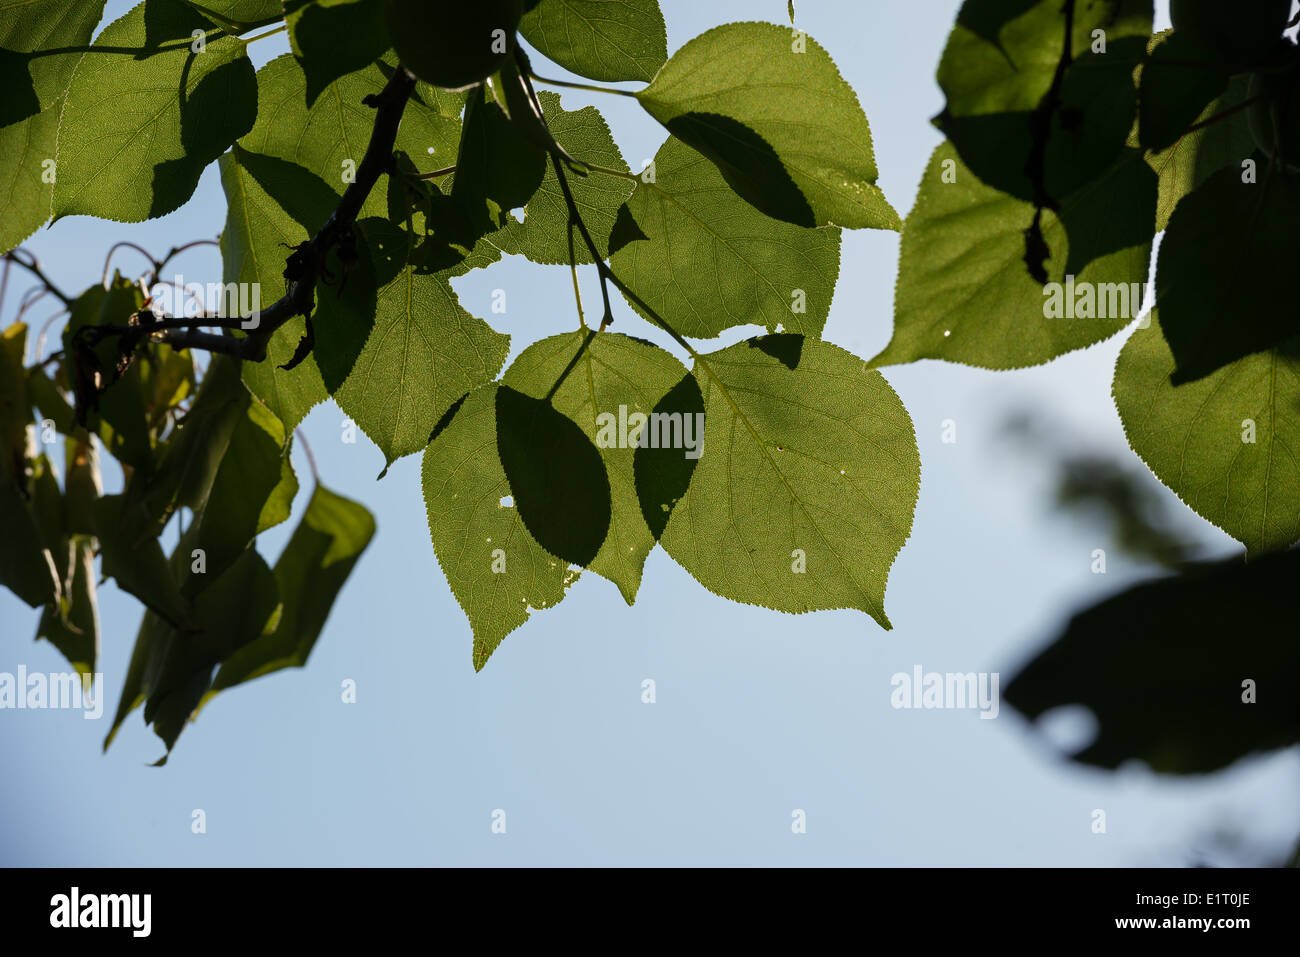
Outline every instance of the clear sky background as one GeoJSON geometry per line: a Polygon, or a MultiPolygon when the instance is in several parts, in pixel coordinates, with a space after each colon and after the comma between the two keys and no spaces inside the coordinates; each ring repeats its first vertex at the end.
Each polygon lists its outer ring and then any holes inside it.
{"type": "MultiPolygon", "coordinates": [[[[1004,683],[1057,633],[1067,615],[1157,571],[1123,556],[1101,527],[1066,518],[1051,507],[1052,465],[1017,450],[1000,436],[1007,415],[1028,408],[1039,414],[1063,446],[1131,458],[1109,396],[1111,372],[1124,335],[1035,369],[1002,374],[931,361],[884,370],[915,421],[923,467],[912,538],[896,560],[887,597],[892,633],[857,611],[788,616],[710,595],[659,549],[651,555],[636,606],[628,608],[611,582],[585,574],[560,606],[540,613],[504,641],[481,674],[471,669],[471,632],[432,555],[419,483],[419,455],[402,460],[377,484],[384,457],[364,438],[344,445],[339,409],[327,402],[303,424],[326,484],[372,508],[380,531],[342,594],[308,665],[221,694],[183,734],[166,768],[147,767],[164,748],[135,712],[106,756],[100,753],[139,623],[140,606],[108,584],[101,591],[102,661],[109,701],[101,722],[60,711],[0,711],[0,864],[123,865],[1180,865],[1216,855],[1216,833],[1275,856],[1288,849],[1300,824],[1294,809],[1300,774],[1295,751],[1241,762],[1228,773],[1195,780],[1162,779],[1137,766],[1113,774],[1071,766],[1007,706],[994,721],[970,711],[893,710],[890,677],[901,670],[1000,672],[1004,683]],[[1091,574],[1092,549],[1108,549],[1108,574],[1091,574]],[[356,680],[358,703],[341,703],[341,681],[356,680]],[[957,444],[940,442],[942,420],[956,420],[957,444]],[[792,810],[807,812],[807,834],[791,834],[792,810]],[[656,680],[657,704],[641,703],[641,681],[656,680]],[[1107,834],[1091,833],[1091,812],[1106,810],[1107,834]],[[493,810],[506,811],[507,833],[490,833],[493,810]],[[193,810],[206,812],[207,833],[191,833],[193,810]]],[[[828,49],[869,115],[884,193],[906,215],[927,160],[941,136],[927,122],[943,105],[933,76],[958,0],[797,0],[797,24],[828,49]]],[[[189,204],[165,218],[130,226],[73,216],[26,243],[62,287],[77,291],[97,281],[111,243],[126,238],[157,251],[220,232],[226,207],[214,165],[189,204]]],[[[465,307],[513,336],[512,349],[575,326],[569,271],[513,258],[455,281],[465,307]],[[492,289],[507,290],[507,315],[491,314],[492,289]]],[[[867,359],[890,339],[898,234],[845,232],[840,278],[825,337],[867,359]]],[[[786,0],[663,1],[671,51],[717,23],[755,18],[786,24],[786,0]]],[[[7,592],[0,594],[0,671],[66,671],[53,647],[31,641],[38,616],[7,592]]],[[[654,155],[666,132],[624,98],[563,91],[564,106],[599,105],[631,167],[654,155]]],[[[1165,493],[1187,533],[1212,555],[1232,553],[1235,544],[1165,493]]],[[[215,250],[201,249],[177,261],[187,281],[217,281],[222,270],[215,250]]],[[[307,499],[301,493],[294,519],[262,537],[261,549],[273,562],[307,499]]],[[[614,329],[671,344],[624,306],[614,329]]],[[[257,66],[288,49],[282,35],[251,47],[257,66]]],[[[106,23],[127,12],[129,2],[109,0],[106,23]]],[[[133,275],[145,268],[123,250],[117,263],[133,275]]],[[[586,297],[599,295],[587,269],[586,297]]]]}

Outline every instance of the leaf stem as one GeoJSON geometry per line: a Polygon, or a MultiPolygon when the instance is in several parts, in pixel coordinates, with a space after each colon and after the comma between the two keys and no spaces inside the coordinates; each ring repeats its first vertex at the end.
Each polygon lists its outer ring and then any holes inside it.
{"type": "Polygon", "coordinates": [[[637,93],[609,87],[559,80],[545,78],[529,71],[524,74],[528,78],[548,85],[589,91],[594,92],[613,94],[630,97],[635,97],[637,93]]]}
{"type": "Polygon", "coordinates": [[[1237,104],[1222,111],[1204,120],[1189,126],[1185,132],[1184,136],[1219,122],[1251,106],[1265,98],[1263,94],[1258,94],[1252,97],[1248,97],[1237,104]]]}
{"type": "Polygon", "coordinates": [[[271,37],[287,30],[287,24],[282,24],[281,26],[246,39],[242,41],[246,46],[265,38],[271,37]]]}
{"type": "Polygon", "coordinates": [[[632,172],[602,166],[580,159],[576,160],[590,171],[640,182],[640,175],[632,172]]]}

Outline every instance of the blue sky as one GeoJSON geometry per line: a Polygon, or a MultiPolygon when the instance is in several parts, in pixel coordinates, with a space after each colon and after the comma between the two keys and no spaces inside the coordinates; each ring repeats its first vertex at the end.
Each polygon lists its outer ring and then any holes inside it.
{"type": "MultiPolygon", "coordinates": [[[[893,710],[890,676],[919,664],[927,670],[1000,672],[1005,683],[1074,610],[1155,572],[1124,557],[1103,533],[1052,511],[1050,465],[1012,451],[998,435],[1009,412],[1033,407],[1068,445],[1129,456],[1109,394],[1112,365],[1125,335],[1036,369],[1000,374],[929,361],[885,371],[916,423],[923,478],[912,536],[893,569],[887,601],[892,633],[856,611],[790,616],[730,602],[707,593],[659,549],[651,555],[636,606],[628,608],[611,583],[587,574],[562,602],[508,637],[479,675],[470,666],[471,633],[436,564],[426,529],[417,455],[400,461],[376,484],[383,457],[370,442],[342,443],[341,414],[331,403],[316,408],[303,425],[327,485],[371,507],[380,532],[340,598],[308,665],[221,694],[184,733],[166,769],[147,767],[163,750],[135,713],[105,757],[99,747],[108,723],[60,711],[0,711],[0,863],[87,865],[1033,865],[1186,864],[1211,830],[1243,828],[1246,842],[1283,847],[1295,836],[1294,799],[1300,776],[1294,753],[1245,761],[1227,774],[1195,781],[1164,780],[1139,767],[1108,774],[1069,766],[1008,707],[990,722],[969,711],[893,710]],[[1090,573],[1092,549],[1108,549],[1108,574],[1090,573]],[[957,444],[940,442],[942,420],[957,421],[957,444]],[[807,812],[807,834],[791,834],[792,810],[807,812]],[[657,703],[641,703],[642,679],[656,680],[657,703]],[[1107,834],[1091,833],[1091,812],[1106,810],[1107,834]],[[356,680],[358,702],[341,702],[343,680],[356,680]],[[506,834],[491,833],[493,810],[506,811],[506,834]],[[204,810],[207,833],[191,833],[193,810],[204,810]]],[[[943,104],[933,73],[958,5],[956,0],[799,0],[797,23],[829,50],[868,112],[885,195],[905,215],[938,134],[927,121],[943,104]]],[[[160,220],[130,226],[72,217],[27,243],[65,289],[97,282],[108,246],[125,238],[157,251],[220,231],[226,206],[213,166],[186,207],[160,220]]],[[[513,336],[512,356],[534,339],[574,328],[569,271],[512,258],[455,282],[464,306],[513,336]],[[489,310],[495,288],[509,294],[504,317],[489,310]]],[[[866,358],[889,341],[898,234],[865,231],[845,234],[839,283],[825,337],[866,358]]],[[[785,0],[664,1],[670,52],[709,27],[735,19],[785,20],[785,0]]],[[[51,646],[31,643],[37,616],[6,592],[0,595],[0,671],[65,669],[51,646]]],[[[653,156],[665,132],[625,98],[563,91],[565,107],[599,104],[632,167],[653,156]]],[[[101,590],[102,666],[114,708],[139,620],[139,606],[108,585],[101,590]]],[[[1234,543],[1169,498],[1187,533],[1218,555],[1234,543]]],[[[188,280],[219,279],[216,251],[202,249],[178,262],[188,280]]],[[[614,327],[673,346],[624,307],[614,327]]],[[[257,65],[288,49],[281,36],[253,45],[257,65]]],[[[294,521],[263,536],[262,552],[274,558],[294,521]]],[[[131,5],[109,0],[109,20],[131,5]]],[[[588,301],[599,292],[584,274],[588,301]]]]}

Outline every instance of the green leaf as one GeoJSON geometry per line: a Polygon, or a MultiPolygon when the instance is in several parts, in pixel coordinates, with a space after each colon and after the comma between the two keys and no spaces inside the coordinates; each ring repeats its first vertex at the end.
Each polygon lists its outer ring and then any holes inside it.
{"type": "Polygon", "coordinates": [[[0,86],[6,93],[0,103],[0,207],[6,211],[0,218],[0,252],[14,248],[49,219],[57,135],[63,100],[83,47],[89,44],[103,11],[103,0],[33,0],[27,3],[6,5],[0,12],[0,86]]]}
{"type": "MultiPolygon", "coordinates": [[[[536,400],[547,399],[558,413],[575,423],[598,453],[608,482],[605,493],[611,504],[607,531],[603,529],[597,552],[585,560],[586,567],[616,584],[629,605],[633,602],[640,583],[643,565],[656,540],[643,515],[634,464],[637,416],[645,416],[654,411],[667,412],[660,404],[688,373],[673,355],[646,341],[611,333],[577,332],[545,338],[528,347],[503,375],[502,384],[536,400]]],[[[554,521],[579,526],[592,521],[591,514],[600,508],[579,495],[573,506],[574,515],[560,512],[560,499],[543,500],[538,507],[554,513],[554,521]]],[[[550,449],[529,449],[524,442],[522,450],[547,462],[557,457],[550,449]]],[[[528,526],[527,497],[516,493],[514,503],[528,526]]],[[[576,463],[566,460],[557,463],[561,468],[577,471],[576,463]]],[[[522,493],[518,479],[507,470],[513,488],[522,493]]],[[[677,453],[689,469],[696,461],[677,453]]],[[[563,477],[564,484],[572,484],[572,475],[563,477]]],[[[703,410],[699,404],[684,413],[703,410]]],[[[674,406],[680,420],[683,408],[674,406]]],[[[533,534],[545,543],[545,535],[533,534]]]]}
{"type": "MultiPolygon", "coordinates": [[[[220,160],[221,178],[229,209],[221,240],[224,283],[257,283],[263,305],[269,305],[285,294],[284,267],[290,248],[308,240],[308,231],[270,196],[251,170],[257,165],[256,154],[249,154],[237,146],[220,160]]],[[[280,368],[291,360],[305,332],[305,320],[298,315],[276,330],[268,342],[265,361],[243,363],[242,376],[249,389],[263,401],[291,433],[314,406],[329,397],[316,362],[311,357],[289,370],[280,368]]],[[[304,217],[324,221],[332,207],[319,205],[304,217]]],[[[299,199],[310,203],[317,194],[309,189],[299,191],[299,199]]],[[[263,166],[278,162],[261,157],[263,166]]],[[[319,187],[334,196],[322,182],[319,187]]]]}
{"type": "Polygon", "coordinates": [[[848,228],[900,229],[900,219],[876,186],[877,173],[869,124],[852,88],[844,81],[826,51],[811,38],[769,23],[735,23],[717,27],[688,42],[665,64],[649,86],[636,94],[643,107],[674,134],[716,163],[729,184],[743,198],[768,215],[804,226],[839,225],[848,228]]]}
{"type": "Polygon", "coordinates": [[[189,574],[184,580],[184,594],[193,595],[203,589],[208,578],[219,576],[239,558],[261,532],[287,519],[299,485],[289,461],[284,427],[266,407],[246,392],[239,403],[239,410],[223,450],[206,500],[196,518],[191,547],[205,553],[203,574],[189,574]]]}
{"type": "Polygon", "coordinates": [[[28,327],[23,322],[14,322],[0,334],[0,477],[22,479],[23,461],[27,454],[27,427],[31,421],[32,400],[29,395],[24,367],[28,327]]]}
{"type": "Polygon", "coordinates": [[[306,104],[309,108],[324,89],[339,77],[366,67],[383,55],[388,48],[389,40],[379,0],[285,0],[285,16],[292,50],[306,77],[306,104]]]}
{"type": "Polygon", "coordinates": [[[871,362],[875,367],[932,357],[995,370],[1035,365],[1108,338],[1137,317],[1148,272],[1156,190],[1155,177],[1136,150],[1126,154],[1108,173],[1066,199],[1059,215],[1045,210],[1041,227],[1052,254],[1045,264],[1053,287],[1036,283],[1026,270],[1024,232],[1033,218],[1033,206],[982,184],[961,161],[951,144],[942,144],[933,155],[903,232],[895,307],[895,331],[887,348],[871,362]],[[1091,311],[1082,304],[1090,291],[1094,303],[1091,311]]]}
{"type": "MultiPolygon", "coordinates": [[[[194,599],[196,630],[184,634],[165,627],[151,643],[145,681],[144,719],[164,742],[169,755],[186,723],[191,719],[211,685],[214,667],[237,651],[274,628],[279,610],[278,587],[274,574],[256,551],[250,550],[194,599]]],[[[165,764],[167,754],[156,763],[165,764]]]]}
{"type": "Polygon", "coordinates": [[[1144,57],[1151,33],[1152,0],[1100,0],[1067,4],[1055,0],[965,0],[945,49],[936,76],[948,102],[935,122],[959,151],[964,162],[983,182],[1023,200],[1036,201],[1040,187],[1054,201],[1066,197],[1110,168],[1123,149],[1135,117],[1137,98],[1132,71],[1144,57]],[[1065,48],[1066,10],[1073,10],[1069,67],[1063,75],[1055,104],[1049,98],[1065,48]],[[1097,45],[1099,29],[1105,45],[1104,53],[1097,45]]]}
{"type": "Polygon", "coordinates": [[[33,608],[57,602],[60,595],[59,577],[50,551],[43,546],[41,532],[30,502],[13,476],[7,475],[0,479],[0,525],[6,532],[0,539],[0,583],[33,608]]]}
{"type": "MultiPolygon", "coordinates": [[[[408,262],[374,294],[373,306],[358,310],[346,297],[322,296],[317,314],[317,359],[327,386],[344,413],[351,417],[385,454],[385,468],[396,459],[424,449],[435,426],[458,398],[498,375],[508,353],[510,337],[497,332],[464,309],[445,275],[423,273],[408,262]]],[[[383,272],[384,245],[371,241],[366,254],[376,272],[383,272]]],[[[409,251],[393,255],[405,264],[409,251]]]]}
{"type": "Polygon", "coordinates": [[[448,418],[425,450],[422,465],[422,482],[430,532],[437,559],[456,598],[471,623],[474,636],[472,659],[475,670],[480,670],[505,636],[525,622],[533,611],[555,606],[581,572],[543,549],[529,533],[510,499],[512,492],[498,453],[497,416],[497,386],[492,383],[469,394],[448,418]]]}
{"type": "Polygon", "coordinates": [[[368,509],[319,485],[315,489],[297,528],[273,570],[283,608],[275,629],[238,649],[223,661],[208,695],[284,668],[304,666],[341,589],[375,533],[375,522],[368,509]]]}
{"type": "Polygon", "coordinates": [[[1287,547],[1300,537],[1300,408],[1294,398],[1300,388],[1300,347],[1295,339],[1284,347],[1242,358],[1195,382],[1171,386],[1174,357],[1160,331],[1165,318],[1162,312],[1157,323],[1136,330],[1120,353],[1112,391],[1130,444],[1155,474],[1197,513],[1245,544],[1251,554],[1287,547]]]}
{"type": "Polygon", "coordinates": [[[156,537],[156,530],[150,516],[142,506],[123,495],[109,495],[97,499],[94,505],[95,532],[100,545],[103,576],[114,578],[122,590],[134,596],[166,621],[177,624],[188,622],[190,610],[177,585],[176,578],[156,537]]]}
{"type": "Polygon", "coordinates": [[[748,340],[696,359],[695,371],[707,413],[704,445],[688,491],[674,506],[661,540],[667,552],[710,591],[734,600],[793,613],[836,608],[858,608],[890,628],[883,601],[889,567],[908,537],[918,493],[920,463],[911,420],[898,397],[879,373],[865,369],[861,360],[831,344],[794,335],[777,335],[748,340]]]}
{"type": "Polygon", "coordinates": [[[651,80],[667,58],[666,26],[657,0],[542,0],[520,20],[519,33],[534,47],[546,57],[576,74],[599,81],[651,80]]]}
{"type": "Polygon", "coordinates": [[[1293,551],[1246,564],[1237,559],[1194,567],[1180,575],[1138,585],[1074,616],[1063,634],[1018,674],[1005,690],[1006,701],[1031,719],[1059,706],[1081,704],[1092,710],[1100,725],[1097,738],[1073,759],[1084,764],[1113,769],[1134,758],[1163,773],[1200,774],[1217,771],[1250,754],[1288,747],[1300,739],[1290,681],[1300,667],[1300,645],[1294,639],[1294,584],[1300,574],[1300,552],[1293,551]],[[1256,695],[1246,704],[1244,680],[1253,681],[1256,695]]]}
{"type": "MultiPolygon", "coordinates": [[[[1176,206],[1160,249],[1156,277],[1157,301],[1166,338],[1176,360],[1172,381],[1178,383],[1196,380],[1241,357],[1273,347],[1300,331],[1293,309],[1286,308],[1294,294],[1291,251],[1296,220],[1300,212],[1300,182],[1289,176],[1272,176],[1261,182],[1243,182],[1243,173],[1238,167],[1226,167],[1205,180],[1176,206]]],[[[1258,152],[1253,156],[1260,171],[1267,169],[1268,159],[1258,152]]]]}
{"type": "Polygon", "coordinates": [[[193,9],[175,0],[147,0],[104,29],[77,65],[62,113],[58,138],[57,177],[52,205],[56,217],[80,213],[131,223],[157,217],[181,207],[192,195],[203,169],[252,127],[258,111],[257,83],[242,40],[224,35],[193,9]],[[195,52],[194,30],[204,38],[203,52],[195,52]]]}
{"type": "Polygon", "coordinates": [[[243,32],[253,27],[276,22],[284,16],[284,9],[281,0],[186,0],[188,4],[203,13],[220,26],[229,26],[236,32],[243,32]]]}
{"type": "MultiPolygon", "coordinates": [[[[1250,129],[1246,111],[1242,110],[1222,120],[1183,136],[1166,151],[1147,155],[1147,161],[1160,177],[1156,224],[1157,231],[1165,230],[1178,202],[1216,172],[1230,165],[1240,170],[1242,161],[1252,155],[1256,148],[1250,129]]],[[[1202,122],[1237,106],[1246,98],[1249,82],[1245,75],[1231,78],[1225,94],[1208,105],[1196,121],[1202,122]]]]}
{"type": "MultiPolygon", "coordinates": [[[[553,167],[548,164],[540,183],[528,198],[523,223],[508,217],[497,241],[504,252],[523,255],[535,262],[547,264],[569,264],[570,256],[568,208],[553,167]]],[[[625,172],[629,171],[604,119],[595,107],[588,106],[572,111],[563,110],[559,95],[543,90],[538,95],[548,125],[557,142],[571,155],[606,168],[625,172]]],[[[594,172],[584,177],[571,174],[567,177],[576,203],[600,253],[608,257],[609,240],[619,209],[632,193],[632,182],[621,177],[594,172]]],[[[592,258],[576,228],[573,232],[573,261],[579,264],[592,263],[592,258]]]]}
{"type": "Polygon", "coordinates": [[[752,324],[766,327],[769,332],[788,331],[819,338],[828,316],[839,268],[840,232],[837,228],[807,229],[768,217],[735,195],[712,162],[674,138],[669,138],[654,158],[654,180],[639,180],[615,231],[611,264],[621,279],[678,332],[684,336],[711,338],[732,327],[752,324]]]}
{"type": "Polygon", "coordinates": [[[153,473],[145,476],[132,475],[126,492],[151,517],[157,533],[176,508],[187,507],[196,514],[203,510],[234,430],[245,413],[249,399],[248,392],[239,377],[239,363],[224,356],[214,356],[190,408],[158,453],[158,467],[153,473]]]}
{"type": "Polygon", "coordinates": [[[36,635],[37,640],[45,639],[51,643],[86,681],[93,678],[98,659],[100,635],[97,607],[93,540],[79,536],[68,541],[59,556],[64,566],[61,573],[63,579],[62,600],[55,606],[47,606],[42,612],[36,635]]]}

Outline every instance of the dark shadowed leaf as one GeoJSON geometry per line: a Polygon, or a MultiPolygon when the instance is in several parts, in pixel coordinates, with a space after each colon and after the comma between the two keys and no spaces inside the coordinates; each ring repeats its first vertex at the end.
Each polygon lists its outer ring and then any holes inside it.
{"type": "Polygon", "coordinates": [[[1300,721],[1289,679],[1300,667],[1300,644],[1295,642],[1293,588],[1300,571],[1300,554],[1294,551],[1247,564],[1238,559],[1196,567],[1180,575],[1139,585],[1074,616],[1059,639],[1029,663],[1004,690],[1007,701],[1031,720],[1060,705],[1085,705],[1101,725],[1097,739],[1073,758],[1086,764],[1113,769],[1130,760],[1141,760],[1160,773],[1201,774],[1219,770],[1250,754],[1286,747],[1300,741],[1300,721]],[[1248,704],[1246,681],[1254,689],[1248,704]]]}

